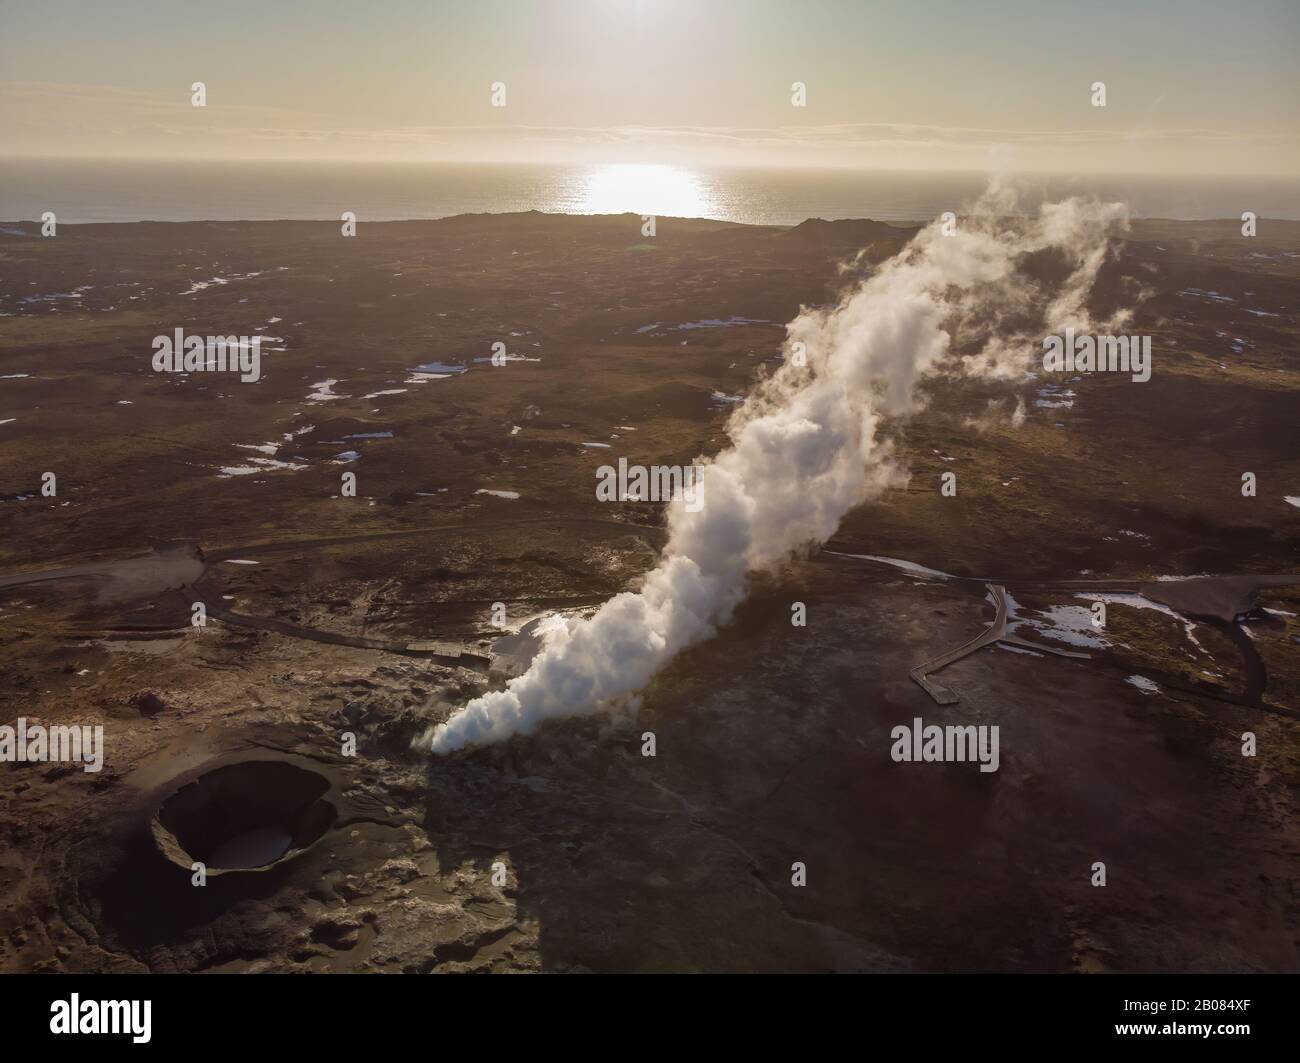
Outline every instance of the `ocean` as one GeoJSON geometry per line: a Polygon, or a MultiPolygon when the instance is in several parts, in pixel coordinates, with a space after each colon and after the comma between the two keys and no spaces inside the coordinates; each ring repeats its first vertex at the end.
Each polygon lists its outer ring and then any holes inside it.
{"type": "MultiPolygon", "coordinates": [[[[984,174],[940,172],[750,169],[638,164],[567,165],[225,161],[0,159],[0,222],[34,221],[49,210],[63,223],[154,221],[311,219],[337,220],[344,211],[354,211],[359,221],[429,219],[469,213],[535,210],[579,214],[633,213],[708,218],[755,224],[793,225],[808,218],[871,218],[888,221],[926,220],[974,201],[988,181],[984,174]]],[[[1029,207],[1042,198],[1081,193],[1130,202],[1136,216],[1181,219],[1237,218],[1248,209],[1261,218],[1300,219],[1300,178],[1059,176],[1021,177],[1029,207]]]]}

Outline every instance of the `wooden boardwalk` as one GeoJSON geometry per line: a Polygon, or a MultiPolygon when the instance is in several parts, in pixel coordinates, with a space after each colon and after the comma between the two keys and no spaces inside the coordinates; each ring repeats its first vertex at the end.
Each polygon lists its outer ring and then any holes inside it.
{"type": "Polygon", "coordinates": [[[917,666],[909,672],[910,677],[929,694],[936,703],[943,705],[958,703],[959,698],[951,689],[931,678],[931,674],[984,647],[996,642],[1017,646],[1039,652],[1074,658],[1089,659],[1089,654],[1071,652],[1034,643],[1006,634],[1007,602],[1005,587],[1001,584],[988,583],[987,587],[993,599],[996,611],[994,619],[984,630],[965,643],[917,666]]]}

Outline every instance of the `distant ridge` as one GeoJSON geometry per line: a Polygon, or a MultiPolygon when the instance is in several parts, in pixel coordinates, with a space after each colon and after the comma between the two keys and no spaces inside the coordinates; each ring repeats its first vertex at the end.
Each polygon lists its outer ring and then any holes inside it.
{"type": "Polygon", "coordinates": [[[915,224],[892,224],[871,219],[847,219],[831,221],[819,218],[810,218],[780,234],[780,238],[795,241],[808,246],[831,248],[847,247],[860,248],[871,242],[879,240],[901,240],[909,238],[918,228],[915,224]]]}

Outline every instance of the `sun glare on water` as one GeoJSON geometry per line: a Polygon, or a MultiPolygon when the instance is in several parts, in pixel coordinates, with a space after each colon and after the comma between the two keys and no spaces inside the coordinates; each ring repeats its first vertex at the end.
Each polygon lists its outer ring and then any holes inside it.
{"type": "Polygon", "coordinates": [[[706,183],[689,170],[669,165],[629,164],[610,164],[594,168],[580,179],[567,212],[587,214],[614,214],[630,212],[646,215],[695,218],[716,216],[717,204],[706,183]]]}

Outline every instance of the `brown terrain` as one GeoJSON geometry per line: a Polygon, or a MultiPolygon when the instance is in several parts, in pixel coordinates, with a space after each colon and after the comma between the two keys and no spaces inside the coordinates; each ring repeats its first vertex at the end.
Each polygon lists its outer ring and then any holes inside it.
{"type": "Polygon", "coordinates": [[[531,213],[364,225],[348,240],[332,222],[65,225],[49,240],[28,224],[0,232],[0,723],[103,725],[103,771],[72,764],[0,764],[0,971],[536,971],[541,970],[1300,971],[1300,223],[1262,220],[1252,240],[1233,222],[1138,222],[1102,272],[1098,309],[1140,303],[1132,329],[1154,337],[1151,381],[1115,374],[1023,385],[1024,423],[1012,422],[1008,387],[940,380],[924,415],[892,431],[911,482],[851,514],[828,547],[753,579],[753,594],[719,637],[684,654],[650,684],[637,714],[555,721],[505,744],[431,759],[410,750],[411,738],[528,661],[528,622],[555,609],[580,614],[640,580],[664,542],[662,506],[595,500],[595,469],[604,463],[682,464],[723,447],[731,402],[782,357],[783,325],[804,306],[832,302],[857,252],[869,268],[903,248],[915,228],[863,221],[760,227],[659,218],[657,236],[643,240],[638,216],[568,217],[531,213]],[[153,372],[151,340],[179,327],[197,335],[264,334],[262,380],[153,372]],[[1001,768],[892,762],[890,729],[914,720],[1001,727],[1001,768]],[[1012,643],[989,644],[940,672],[956,703],[937,705],[908,673],[996,619],[988,583],[1006,587],[1012,643]],[[940,474],[959,472],[960,496],[940,497],[940,474]],[[509,637],[491,625],[493,602],[507,604],[509,637]],[[211,865],[206,886],[191,885],[191,860],[211,865]],[[948,574],[948,579],[868,558],[894,558],[948,574]],[[790,626],[790,602],[807,603],[807,627],[790,626]],[[1108,604],[1104,631],[1089,624],[1097,598],[1108,604]],[[487,362],[498,340],[512,357],[503,368],[487,362]],[[419,365],[467,370],[419,376],[419,365]]]}

